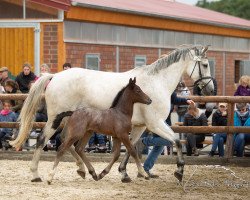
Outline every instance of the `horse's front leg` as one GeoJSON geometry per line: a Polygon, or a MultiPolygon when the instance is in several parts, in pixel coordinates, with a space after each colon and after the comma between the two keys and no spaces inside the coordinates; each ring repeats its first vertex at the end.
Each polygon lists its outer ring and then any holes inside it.
{"type": "Polygon", "coordinates": [[[115,137],[113,137],[113,158],[106,168],[100,173],[102,174],[99,174],[98,178],[99,180],[103,178],[106,174],[108,174],[111,169],[113,165],[118,159],[120,155],[121,142],[120,139],[119,139],[115,137]]]}
{"type": "Polygon", "coordinates": [[[184,161],[182,151],[182,147],[179,139],[177,134],[175,134],[171,128],[162,120],[161,121],[157,121],[154,123],[150,123],[154,125],[150,127],[149,127],[152,132],[158,135],[163,138],[168,140],[173,143],[175,143],[177,151],[177,169],[174,174],[177,179],[181,182],[183,177],[184,169],[185,162],[184,161]]]}
{"type": "MultiPolygon", "coordinates": [[[[124,182],[131,182],[131,180],[126,171],[126,166],[128,162],[130,155],[127,150],[125,154],[125,155],[122,161],[119,166],[119,172],[123,173],[122,174],[122,178],[121,181],[124,182]]],[[[139,139],[144,131],[145,131],[146,127],[144,126],[133,126],[132,129],[130,137],[131,137],[131,142],[134,146],[136,143],[139,139]]]]}
{"type": "Polygon", "coordinates": [[[139,158],[135,149],[135,148],[130,141],[129,137],[126,135],[120,139],[122,140],[122,141],[126,148],[128,152],[135,160],[138,170],[138,177],[146,177],[144,178],[149,179],[149,176],[148,175],[144,170],[142,166],[139,158]]]}
{"type": "Polygon", "coordinates": [[[45,126],[42,134],[38,137],[37,142],[32,161],[30,168],[30,169],[32,173],[33,177],[31,180],[31,182],[40,182],[43,180],[39,177],[38,172],[38,166],[41,154],[44,147],[47,143],[50,138],[51,138],[55,131],[55,130],[51,128],[52,123],[49,121],[48,121],[45,126]]]}

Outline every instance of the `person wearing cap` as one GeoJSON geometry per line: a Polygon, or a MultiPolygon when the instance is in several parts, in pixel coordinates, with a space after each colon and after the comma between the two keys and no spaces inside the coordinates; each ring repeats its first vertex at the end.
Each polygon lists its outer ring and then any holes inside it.
{"type": "MultiPolygon", "coordinates": [[[[250,126],[250,114],[246,103],[237,103],[236,105],[236,109],[237,109],[234,114],[234,126],[250,126]]],[[[245,144],[250,143],[250,134],[240,133],[236,133],[234,137],[235,137],[234,144],[234,151],[236,152],[236,156],[239,157],[243,157],[244,153],[244,148],[245,144]]]]}
{"type": "Polygon", "coordinates": [[[28,93],[29,91],[30,86],[32,82],[35,82],[38,78],[31,70],[31,65],[28,63],[24,63],[23,67],[23,71],[18,74],[15,80],[19,86],[20,91],[23,93],[28,93]]]}
{"type": "Polygon", "coordinates": [[[8,76],[8,68],[6,67],[2,67],[0,68],[1,78],[0,83],[4,88],[6,81],[11,80],[8,76]]]}
{"type": "MultiPolygon", "coordinates": [[[[219,103],[218,106],[218,108],[214,113],[212,117],[212,126],[227,126],[227,103],[219,103]]],[[[217,148],[218,146],[218,152],[220,157],[223,157],[224,155],[224,142],[226,141],[227,135],[226,133],[215,133],[213,136],[213,142],[211,150],[209,154],[209,156],[213,157],[215,154],[217,148]]]]}
{"type": "MultiPolygon", "coordinates": [[[[5,89],[6,93],[13,94],[19,94],[22,92],[19,89],[18,85],[15,81],[11,80],[7,80],[9,81],[6,81],[4,89],[5,89]]],[[[11,110],[15,112],[17,116],[19,116],[21,109],[23,105],[23,100],[11,100],[11,104],[12,104],[11,110]]]]}
{"type": "MultiPolygon", "coordinates": [[[[183,125],[186,126],[208,126],[207,118],[205,114],[201,112],[201,110],[196,107],[198,106],[191,104],[188,108],[188,112],[185,114],[184,119],[183,125]]],[[[187,150],[187,156],[192,156],[190,155],[199,156],[199,153],[197,147],[198,146],[197,144],[204,141],[205,139],[205,134],[198,133],[192,134],[194,133],[188,133],[186,134],[187,138],[186,148],[187,150]]]]}

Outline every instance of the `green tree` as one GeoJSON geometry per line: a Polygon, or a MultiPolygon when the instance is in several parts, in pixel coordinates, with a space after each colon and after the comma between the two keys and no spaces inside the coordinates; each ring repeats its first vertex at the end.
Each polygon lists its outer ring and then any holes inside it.
{"type": "Polygon", "coordinates": [[[209,2],[206,0],[199,0],[196,5],[197,6],[224,13],[238,17],[250,20],[250,0],[221,0],[217,1],[209,2]]]}

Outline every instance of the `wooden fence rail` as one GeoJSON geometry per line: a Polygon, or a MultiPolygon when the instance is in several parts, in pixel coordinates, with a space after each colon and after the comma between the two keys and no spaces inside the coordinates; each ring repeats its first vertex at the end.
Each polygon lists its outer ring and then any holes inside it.
{"type": "MultiPolygon", "coordinates": [[[[180,133],[227,133],[226,150],[226,156],[227,158],[231,158],[233,154],[233,133],[250,133],[250,127],[234,127],[234,113],[235,103],[250,103],[250,95],[249,97],[243,96],[245,97],[239,96],[190,96],[187,98],[191,99],[196,102],[221,102],[228,103],[228,126],[205,126],[207,127],[201,126],[172,126],[172,128],[175,132],[180,133]]],[[[7,100],[11,99],[14,100],[19,100],[19,99],[23,100],[29,95],[27,94],[0,94],[0,100],[7,100]]],[[[0,122],[0,127],[18,128],[19,124],[20,123],[14,123],[0,122]]],[[[34,122],[33,125],[34,128],[43,128],[45,124],[44,122],[34,122]]]]}

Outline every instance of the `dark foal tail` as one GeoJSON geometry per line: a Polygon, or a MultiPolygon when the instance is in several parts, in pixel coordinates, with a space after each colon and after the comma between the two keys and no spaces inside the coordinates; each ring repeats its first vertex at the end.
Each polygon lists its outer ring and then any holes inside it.
{"type": "Polygon", "coordinates": [[[60,125],[62,120],[63,120],[64,117],[71,116],[73,113],[73,111],[66,111],[68,112],[63,112],[57,115],[54,121],[53,122],[52,128],[56,130],[60,125]]]}

